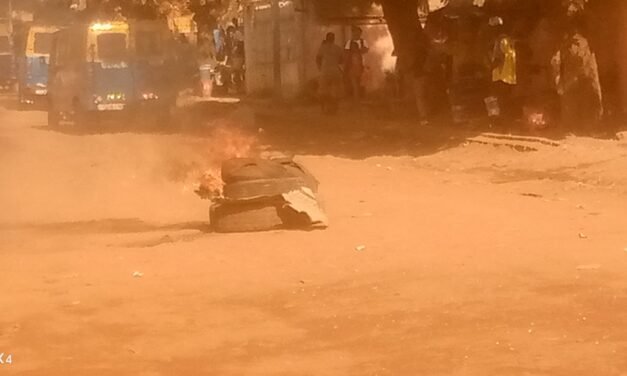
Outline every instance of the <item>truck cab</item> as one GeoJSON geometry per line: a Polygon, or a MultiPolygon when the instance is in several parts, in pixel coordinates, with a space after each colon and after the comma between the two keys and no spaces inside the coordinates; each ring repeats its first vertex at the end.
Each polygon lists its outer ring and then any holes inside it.
{"type": "Polygon", "coordinates": [[[18,76],[18,94],[20,105],[34,104],[42,99],[46,98],[48,89],[48,71],[53,34],[59,30],[57,26],[37,25],[33,25],[27,29],[22,39],[22,44],[19,48],[17,60],[18,76]]]}
{"type": "Polygon", "coordinates": [[[118,117],[128,121],[140,120],[154,117],[159,123],[168,121],[178,93],[172,52],[171,37],[167,23],[158,21],[116,21],[79,24],[57,32],[53,39],[50,63],[49,96],[49,123],[53,126],[64,120],[70,120],[75,123],[92,123],[107,117],[118,117]]]}
{"type": "Polygon", "coordinates": [[[131,64],[129,24],[125,22],[113,22],[99,23],[77,24],[57,32],[53,39],[50,63],[48,118],[50,126],[58,125],[59,121],[71,119],[75,124],[86,125],[106,116],[127,115],[132,108],[134,94],[134,82],[131,64]]]}

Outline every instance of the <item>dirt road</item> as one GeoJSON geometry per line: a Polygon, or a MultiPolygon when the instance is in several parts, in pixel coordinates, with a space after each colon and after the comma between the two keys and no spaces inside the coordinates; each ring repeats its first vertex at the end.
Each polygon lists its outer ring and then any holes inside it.
{"type": "MultiPolygon", "coordinates": [[[[349,159],[313,139],[301,140],[308,152],[298,158],[318,176],[332,226],[327,231],[224,235],[207,232],[208,204],[195,196],[192,186],[199,170],[212,169],[225,147],[222,139],[192,134],[113,133],[105,134],[67,134],[46,130],[44,113],[0,110],[0,353],[12,354],[12,364],[0,364],[0,375],[262,375],[326,376],[356,375],[627,375],[627,147],[623,142],[568,138],[559,146],[528,153],[482,145],[451,145],[422,153],[404,139],[407,156],[387,157],[364,153],[349,159]]],[[[348,147],[344,140],[381,144],[357,131],[344,139],[325,129],[340,151],[348,147]]],[[[263,129],[263,143],[285,146],[273,127],[263,129]]],[[[293,125],[295,134],[303,136],[308,123],[293,125]]]]}

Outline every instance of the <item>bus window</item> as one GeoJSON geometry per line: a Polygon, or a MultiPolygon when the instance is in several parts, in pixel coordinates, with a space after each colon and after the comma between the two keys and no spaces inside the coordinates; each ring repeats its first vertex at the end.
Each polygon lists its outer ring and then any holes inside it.
{"type": "Polygon", "coordinates": [[[97,36],[97,44],[98,58],[102,60],[111,61],[122,61],[126,59],[127,55],[127,45],[126,34],[122,33],[105,33],[97,36]]]}

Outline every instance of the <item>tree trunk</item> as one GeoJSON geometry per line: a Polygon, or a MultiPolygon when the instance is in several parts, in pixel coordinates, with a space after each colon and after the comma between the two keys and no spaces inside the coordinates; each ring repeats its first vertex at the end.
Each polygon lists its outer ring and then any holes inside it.
{"type": "Polygon", "coordinates": [[[426,47],[421,42],[423,30],[417,12],[419,4],[427,0],[382,0],[381,2],[390,33],[394,43],[396,55],[398,59],[398,69],[400,73],[404,75],[412,73],[414,66],[414,62],[419,54],[426,53],[426,47]]]}
{"type": "Polygon", "coordinates": [[[272,0],[271,6],[272,14],[273,51],[273,78],[274,86],[273,84],[274,94],[276,99],[281,99],[282,95],[282,76],[281,33],[281,16],[279,0],[272,0]]]}
{"type": "Polygon", "coordinates": [[[418,115],[422,120],[426,119],[427,111],[425,104],[424,77],[417,75],[418,70],[422,69],[418,63],[426,61],[425,56],[428,52],[428,45],[425,41],[424,32],[418,14],[418,7],[428,0],[381,0],[381,2],[389,30],[393,40],[397,59],[397,71],[400,77],[406,99],[412,98],[415,102],[418,115]]]}

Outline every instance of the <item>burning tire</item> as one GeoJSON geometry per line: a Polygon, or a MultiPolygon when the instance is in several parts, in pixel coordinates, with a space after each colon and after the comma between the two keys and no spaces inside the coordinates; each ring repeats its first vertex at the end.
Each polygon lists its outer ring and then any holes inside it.
{"type": "Polygon", "coordinates": [[[224,197],[230,200],[249,200],[267,197],[279,196],[286,193],[306,187],[315,192],[317,188],[312,180],[304,177],[292,177],[268,179],[247,180],[226,184],[223,189],[224,197]]]}
{"type": "Polygon", "coordinates": [[[224,183],[221,197],[214,201],[210,211],[210,221],[214,231],[223,233],[267,231],[277,229],[303,229],[326,228],[328,221],[319,204],[316,196],[318,181],[301,166],[293,160],[233,159],[223,163],[222,176],[224,183]]]}
{"type": "Polygon", "coordinates": [[[214,230],[221,233],[248,232],[269,231],[283,227],[283,220],[279,214],[282,207],[282,203],[265,200],[264,201],[250,202],[245,203],[239,202],[227,202],[215,204],[211,207],[210,216],[211,225],[214,230]]]}
{"type": "Polygon", "coordinates": [[[267,160],[247,158],[238,158],[225,161],[222,166],[222,179],[226,184],[237,183],[237,182],[254,180],[283,177],[286,177],[286,171],[282,164],[267,160]]]}
{"type": "Polygon", "coordinates": [[[232,199],[248,199],[260,196],[274,196],[283,194],[300,187],[307,187],[316,193],[318,189],[318,181],[304,167],[290,159],[280,160],[270,160],[242,158],[226,161],[222,167],[222,179],[225,183],[225,197],[232,199]]]}

